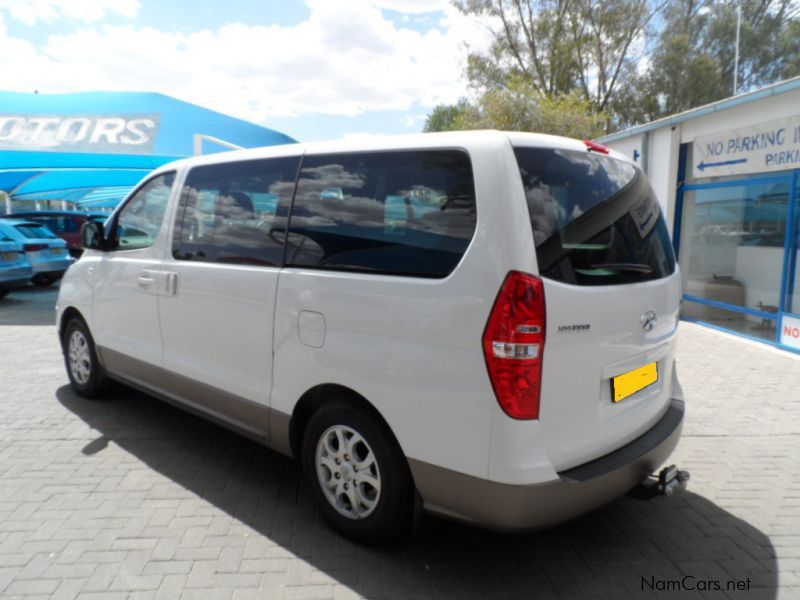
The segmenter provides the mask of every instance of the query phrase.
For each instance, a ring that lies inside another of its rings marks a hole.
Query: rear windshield
[[[14,227],[25,237],[29,239],[54,238],[56,237],[53,233],[44,226],[31,224],[21,224]]]
[[[529,209],[540,274],[548,278],[576,285],[604,285],[634,283],[666,277],[674,272],[675,261],[666,226],[657,201],[648,182],[640,170],[628,163],[605,156],[586,152],[533,148],[516,148],[515,152]]]
[[[36,216],[24,217],[29,220],[41,224],[51,232],[56,233],[78,233],[81,225],[86,217],[70,216]]]

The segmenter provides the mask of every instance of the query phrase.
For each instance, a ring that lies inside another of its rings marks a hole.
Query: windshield
[[[657,201],[644,175],[633,165],[610,157],[587,152],[532,148],[516,148],[515,150],[529,210],[540,273],[543,277],[578,285],[604,285],[630,283],[666,277],[674,272],[675,262],[667,230]]]

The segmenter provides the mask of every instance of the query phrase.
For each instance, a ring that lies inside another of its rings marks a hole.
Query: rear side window
[[[604,285],[634,283],[666,277],[674,272],[675,261],[667,230],[657,201],[648,182],[639,169],[628,163],[606,156],[586,152],[533,148],[516,148],[515,152],[529,209],[540,274],[548,278],[576,285]]]
[[[180,260],[263,266],[280,266],[283,258],[286,217],[284,208],[283,215],[278,215],[278,204],[289,206],[299,163],[299,157],[290,157],[226,163],[193,168],[189,173],[182,194],[173,244],[173,257]]]
[[[427,277],[444,277],[451,273],[463,255],[474,233],[476,222],[474,182],[468,154],[460,150],[421,150],[407,151],[311,156],[304,159],[293,206],[287,239],[287,264],[315,268]]]

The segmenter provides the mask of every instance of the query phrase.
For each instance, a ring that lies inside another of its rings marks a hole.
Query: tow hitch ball
[[[674,465],[662,469],[657,475],[651,475],[644,481],[632,490],[629,495],[637,499],[648,500],[658,496],[670,496],[685,489],[690,478],[689,472],[685,470],[680,470]]]

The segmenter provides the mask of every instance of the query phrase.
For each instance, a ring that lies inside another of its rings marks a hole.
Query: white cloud
[[[402,118],[402,123],[404,127],[411,128],[416,128],[420,126],[426,119],[426,115],[410,114],[406,115]]]
[[[108,15],[115,14],[128,18],[135,17],[139,9],[139,0],[0,0],[0,11],[5,11],[14,19],[31,26],[35,25],[40,21],[50,22],[62,17],[89,22],[99,21]]]
[[[483,44],[485,30],[449,6],[438,28],[423,33],[398,27],[384,17],[375,4],[387,4],[390,0],[307,0],[311,11],[308,20],[290,27],[229,24],[217,30],[186,33],[137,27],[101,25],[51,37],[41,49],[22,39],[9,37],[0,19],[0,65],[5,89],[57,93],[91,90],[156,91],[244,118],[264,123],[272,116],[295,116],[312,113],[352,116],[371,111],[407,111],[415,102],[425,107],[454,101],[465,93],[463,42]],[[423,5],[409,0],[403,4]]]
[[[422,13],[440,11],[447,9],[451,4],[449,0],[369,0],[369,3],[381,9],[388,9],[403,13],[413,13],[417,14]]]

